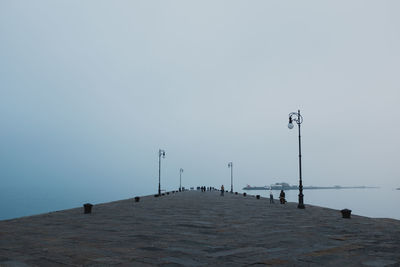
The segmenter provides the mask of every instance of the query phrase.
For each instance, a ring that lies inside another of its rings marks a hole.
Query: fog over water
[[[193,2],[173,0],[163,1],[19,1],[5,0],[0,3],[0,219],[80,206],[86,202],[97,203],[156,193],[158,188],[158,152],[159,148],[166,150],[166,158],[162,160],[161,189],[170,190],[179,187],[179,169],[183,167],[183,186],[230,186],[230,171],[227,164],[232,161],[234,166],[235,189],[239,190],[247,184],[261,186],[279,182],[298,184],[298,149],[297,128],[287,129],[288,113],[301,109],[304,120],[302,127],[303,171],[304,185],[380,186],[390,191],[388,202],[394,202],[400,187],[399,150],[400,127],[397,117],[400,95],[399,65],[400,59],[400,1],[205,1]]]

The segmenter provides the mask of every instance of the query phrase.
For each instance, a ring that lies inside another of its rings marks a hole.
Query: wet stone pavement
[[[68,210],[4,221],[0,221],[0,266],[175,266],[335,266],[400,266],[400,221],[391,219],[376,219],[352,215],[351,219],[342,219],[340,211],[308,205],[305,210],[297,209],[296,203],[278,204],[269,204],[269,199],[225,193],[223,198],[216,192],[185,191],[159,197],[149,196],[141,197],[139,203],[131,199],[95,205],[91,214],[84,214],[82,208]]]

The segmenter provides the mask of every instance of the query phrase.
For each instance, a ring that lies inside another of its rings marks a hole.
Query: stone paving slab
[[[352,219],[343,219],[339,211],[315,206],[307,205],[305,210],[297,209],[297,203],[277,204],[269,204],[269,199],[226,193],[223,198],[216,192],[185,191],[160,197],[149,196],[141,197],[140,202],[130,199],[95,205],[91,214],[83,214],[83,208],[79,208],[10,220],[0,221],[0,266],[217,266],[400,266],[400,221],[391,219],[377,219],[351,215]]]

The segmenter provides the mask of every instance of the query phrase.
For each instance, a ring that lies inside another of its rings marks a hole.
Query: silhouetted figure
[[[274,202],[273,194],[271,188],[270,190],[270,204],[273,204]]]
[[[282,190],[281,190],[279,198],[280,198],[280,202],[281,204],[285,204],[286,203],[285,196],[285,192]]]
[[[221,196],[225,196],[224,195],[225,190],[223,184],[221,187]]]

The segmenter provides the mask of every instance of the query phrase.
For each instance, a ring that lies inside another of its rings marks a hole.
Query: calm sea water
[[[400,220],[400,209],[398,206],[400,202],[400,190],[385,188],[378,188],[376,189],[335,189],[313,190],[304,190],[304,199],[305,205],[309,204],[331,208],[340,210],[346,208],[351,209],[353,214],[370,217],[383,218],[392,218]],[[8,219],[37,214],[66,209],[80,207],[86,202],[90,202],[94,204],[127,198],[135,196],[126,194],[125,195],[117,194],[105,196],[100,194],[85,195],[84,197],[80,195],[75,196],[59,194],[57,196],[35,193],[26,194],[22,195],[8,191],[1,194],[0,199],[0,220]],[[298,190],[286,190],[286,199],[290,202],[298,202]],[[246,192],[253,195],[259,194],[264,197],[269,197],[269,191],[264,191],[252,190],[248,191],[238,190],[238,192]],[[273,190],[275,200],[279,198],[279,191]],[[138,193],[134,195],[143,195],[152,194],[150,192],[141,194]]]
[[[340,210],[346,208],[352,210],[352,214],[377,218],[392,218],[400,220],[400,210],[399,206],[400,202],[400,190],[396,190],[395,188],[369,188],[364,189],[321,189],[303,190],[305,205],[309,204],[313,205],[326,207]],[[285,192],[287,201],[292,202],[298,202],[298,190],[287,190]],[[265,197],[269,197],[269,191],[250,190],[246,191],[240,190],[243,192],[254,195],[259,195]],[[280,191],[276,190],[273,190],[274,198],[278,200]]]

